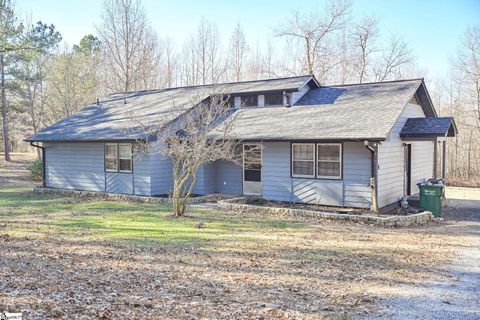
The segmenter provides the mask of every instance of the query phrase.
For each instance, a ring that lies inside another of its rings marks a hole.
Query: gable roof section
[[[237,110],[230,134],[230,138],[246,140],[346,140],[384,140],[400,116],[403,109],[420,87],[425,85],[421,79],[350,85],[328,86],[313,89],[308,92],[293,106],[289,108],[280,107],[264,108],[247,108]],[[211,136],[219,135],[221,130],[217,129]],[[435,115],[431,110],[430,114]]]
[[[406,122],[404,126],[401,131],[400,136],[405,139],[412,138],[423,138],[446,137],[454,137],[457,133],[457,129],[453,117],[429,117],[425,118],[409,118]]]
[[[307,83],[314,88],[319,84],[312,75],[304,76],[272,79],[210,85],[184,87],[113,94],[101,101],[100,105],[92,104],[52,125],[29,137],[24,141],[103,141],[126,140],[148,139],[148,133],[144,126],[154,126],[159,129],[214,93],[245,94],[252,92],[287,90],[295,91]],[[123,103],[125,98],[127,103]]]

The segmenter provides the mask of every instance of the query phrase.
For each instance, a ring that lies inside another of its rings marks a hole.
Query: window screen
[[[132,144],[128,143],[119,144],[115,143],[106,143],[105,146],[105,171],[110,172],[132,172]]]
[[[292,176],[301,177],[314,177],[314,173],[315,153],[314,144],[292,144]]]
[[[118,169],[117,145],[118,144],[105,144],[105,170],[107,171],[116,172]]]
[[[342,160],[341,149],[341,144],[317,144],[317,177],[326,178],[341,179],[341,164]]]

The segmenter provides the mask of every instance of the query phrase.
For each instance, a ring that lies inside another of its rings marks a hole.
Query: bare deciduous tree
[[[147,126],[142,124],[141,120],[134,120],[134,125],[139,123],[150,133],[150,137],[155,137],[156,143],[146,143],[140,144],[140,150],[157,153],[161,156],[171,160],[173,169],[173,187],[171,195],[174,215],[178,217],[183,215],[197,180],[197,173],[200,167],[217,160],[227,160],[238,162],[240,158],[237,151],[239,142],[228,138],[234,119],[228,96],[216,92],[183,114],[179,114],[177,119],[170,125],[166,127]],[[210,133],[213,128],[217,128],[217,135],[211,137]],[[196,99],[191,99],[193,105]],[[183,106],[178,109],[184,110]]]
[[[397,78],[401,77],[401,68],[409,63],[413,60],[410,48],[408,47],[407,43],[398,37],[392,37],[388,46],[383,52],[382,58],[378,64],[374,68],[375,77],[375,81],[382,81],[386,80],[390,78]]]
[[[355,46],[358,51],[358,56],[357,61],[355,65],[355,70],[357,74],[359,83],[363,83],[367,76],[367,70],[369,63],[369,59],[372,53],[376,51],[375,44],[375,40],[378,35],[378,23],[376,19],[372,17],[365,17],[360,23],[356,24],[353,31],[353,35],[355,40]]]
[[[457,65],[464,76],[464,79],[466,83],[466,93],[476,115],[477,125],[480,131],[480,26],[476,26],[468,29],[466,33],[459,52]]]
[[[351,5],[349,1],[331,1],[327,4],[324,15],[312,14],[307,16],[303,15],[298,12],[293,12],[293,18],[287,23],[286,27],[281,28],[277,33],[278,36],[286,37],[294,41],[292,42],[300,45],[304,48],[302,60],[302,73],[315,74],[324,73],[323,70],[330,68],[330,60],[327,64],[325,58],[330,57],[327,53],[329,51],[328,40],[329,35],[340,29],[343,25],[344,19],[347,15]]]
[[[151,27],[145,13],[144,9],[139,0],[105,0],[101,25],[97,27],[97,32],[102,43],[103,63],[105,67],[103,81],[107,85],[109,90],[118,91],[126,91],[147,89],[157,86],[158,67],[160,58],[158,37]]]
[[[244,64],[248,50],[248,45],[246,41],[245,35],[239,23],[238,22],[233,33],[230,40],[230,56],[231,64],[233,71],[234,79],[237,81],[241,81],[243,77],[244,68]]]

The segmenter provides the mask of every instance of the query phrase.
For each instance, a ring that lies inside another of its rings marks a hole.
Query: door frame
[[[263,147],[261,143],[246,143],[242,145],[242,192],[244,195],[248,195],[261,196],[263,192]],[[250,181],[245,181],[245,146],[258,146],[260,149],[260,182]],[[246,187],[245,183],[257,183],[261,186],[259,186],[260,192],[246,192]]]
[[[405,146],[404,166],[405,170],[405,175],[404,179],[405,183],[405,194],[408,196],[412,195],[412,185],[411,187],[412,181],[412,144],[408,142]]]

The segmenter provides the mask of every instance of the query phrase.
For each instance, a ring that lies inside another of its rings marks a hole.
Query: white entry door
[[[243,144],[243,193],[246,195],[262,195],[262,148],[261,144]]]

